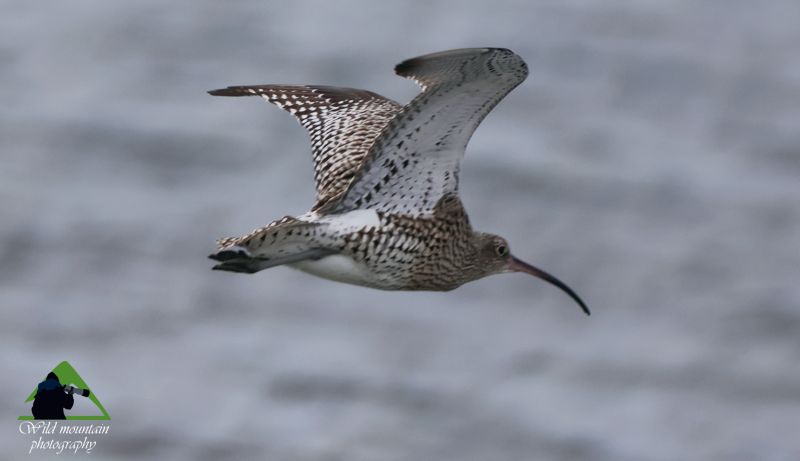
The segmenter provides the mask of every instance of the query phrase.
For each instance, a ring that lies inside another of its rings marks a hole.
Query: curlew
[[[387,290],[451,290],[467,282],[498,273],[525,272],[561,288],[589,315],[589,309],[574,291],[554,276],[511,255],[508,242],[499,236],[474,230],[458,196],[460,163],[470,137],[486,115],[529,74],[525,62],[511,50],[494,48],[448,50],[407,60],[394,67],[397,74],[415,81],[423,91],[405,106],[370,91],[340,87],[305,85],[270,85],[234,86],[208,92],[216,96],[259,96],[295,116],[311,137],[317,200],[309,212],[296,217],[286,216],[243,236],[220,239],[211,258],[219,262],[213,269],[252,273],[283,264],[330,280]]]

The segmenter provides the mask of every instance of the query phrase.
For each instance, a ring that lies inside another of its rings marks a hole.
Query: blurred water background
[[[0,18],[0,354],[4,376],[0,401],[0,459],[27,459],[28,439],[18,434],[16,416],[29,410],[23,399],[52,366],[69,359],[112,415],[112,431],[92,452],[93,459],[446,460],[800,460],[800,4],[796,1],[426,1],[408,2],[30,1],[5,1]],[[595,312],[589,319],[558,289],[522,275],[491,277],[448,293],[388,293],[334,283],[281,267],[251,276],[210,272],[214,238],[241,234],[280,216],[304,212],[313,200],[309,147],[303,129],[287,114],[255,98],[211,98],[204,91],[233,84],[312,83],[366,88],[405,103],[418,89],[391,72],[395,63],[423,53],[466,46],[508,46],[528,61],[532,75],[487,118],[471,142],[462,175],[462,196],[475,227],[507,236],[514,253],[554,273],[575,288]]]

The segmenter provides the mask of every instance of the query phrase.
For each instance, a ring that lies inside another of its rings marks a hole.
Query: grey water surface
[[[419,1],[415,2],[31,1],[3,1],[0,20],[0,357],[4,377],[0,402],[0,459],[28,459],[29,438],[18,434],[16,417],[30,409],[23,400],[53,365],[68,359],[112,414],[111,429],[89,456],[94,459],[443,460],[788,460],[800,457],[800,2],[785,1]],[[469,147],[462,171],[462,196],[475,228],[506,235],[515,254],[555,274],[579,292],[595,313],[587,319],[569,298],[552,286],[520,274],[487,278],[448,293],[393,293],[337,284],[282,267],[251,276],[210,271],[214,238],[247,232],[283,215],[303,213],[314,198],[306,133],[289,115],[255,98],[213,98],[204,91],[233,84],[312,83],[366,88],[405,103],[418,92],[413,83],[392,75],[396,62],[424,53],[470,45],[512,48],[528,62],[532,75],[482,123]]]

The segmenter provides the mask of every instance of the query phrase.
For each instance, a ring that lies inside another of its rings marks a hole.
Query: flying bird
[[[387,290],[420,290],[447,291],[474,280],[499,273],[522,272],[538,277],[562,289],[589,315],[589,310],[576,293],[556,277],[511,255],[509,243],[501,236],[473,230],[458,194],[460,166],[468,141],[482,120],[505,96],[528,76],[527,64],[511,50],[496,48],[472,48],[439,52],[406,60],[394,67],[397,74],[415,81],[423,90],[405,106],[368,90],[312,85],[269,85],[233,86],[208,92],[215,96],[259,96],[295,116],[311,138],[317,200],[309,212],[296,217],[286,216],[243,236],[219,239],[217,251],[208,257],[220,262],[212,269],[246,273],[252,273],[283,264],[330,280]]]

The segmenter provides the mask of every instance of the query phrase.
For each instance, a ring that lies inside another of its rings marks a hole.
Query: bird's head
[[[576,302],[587,315],[591,314],[588,307],[572,289],[555,277],[544,271],[513,256],[507,241],[503,237],[486,233],[475,233],[475,238],[477,254],[475,265],[485,276],[502,273],[517,272],[523,272],[544,280],[556,286],[568,294]]]

